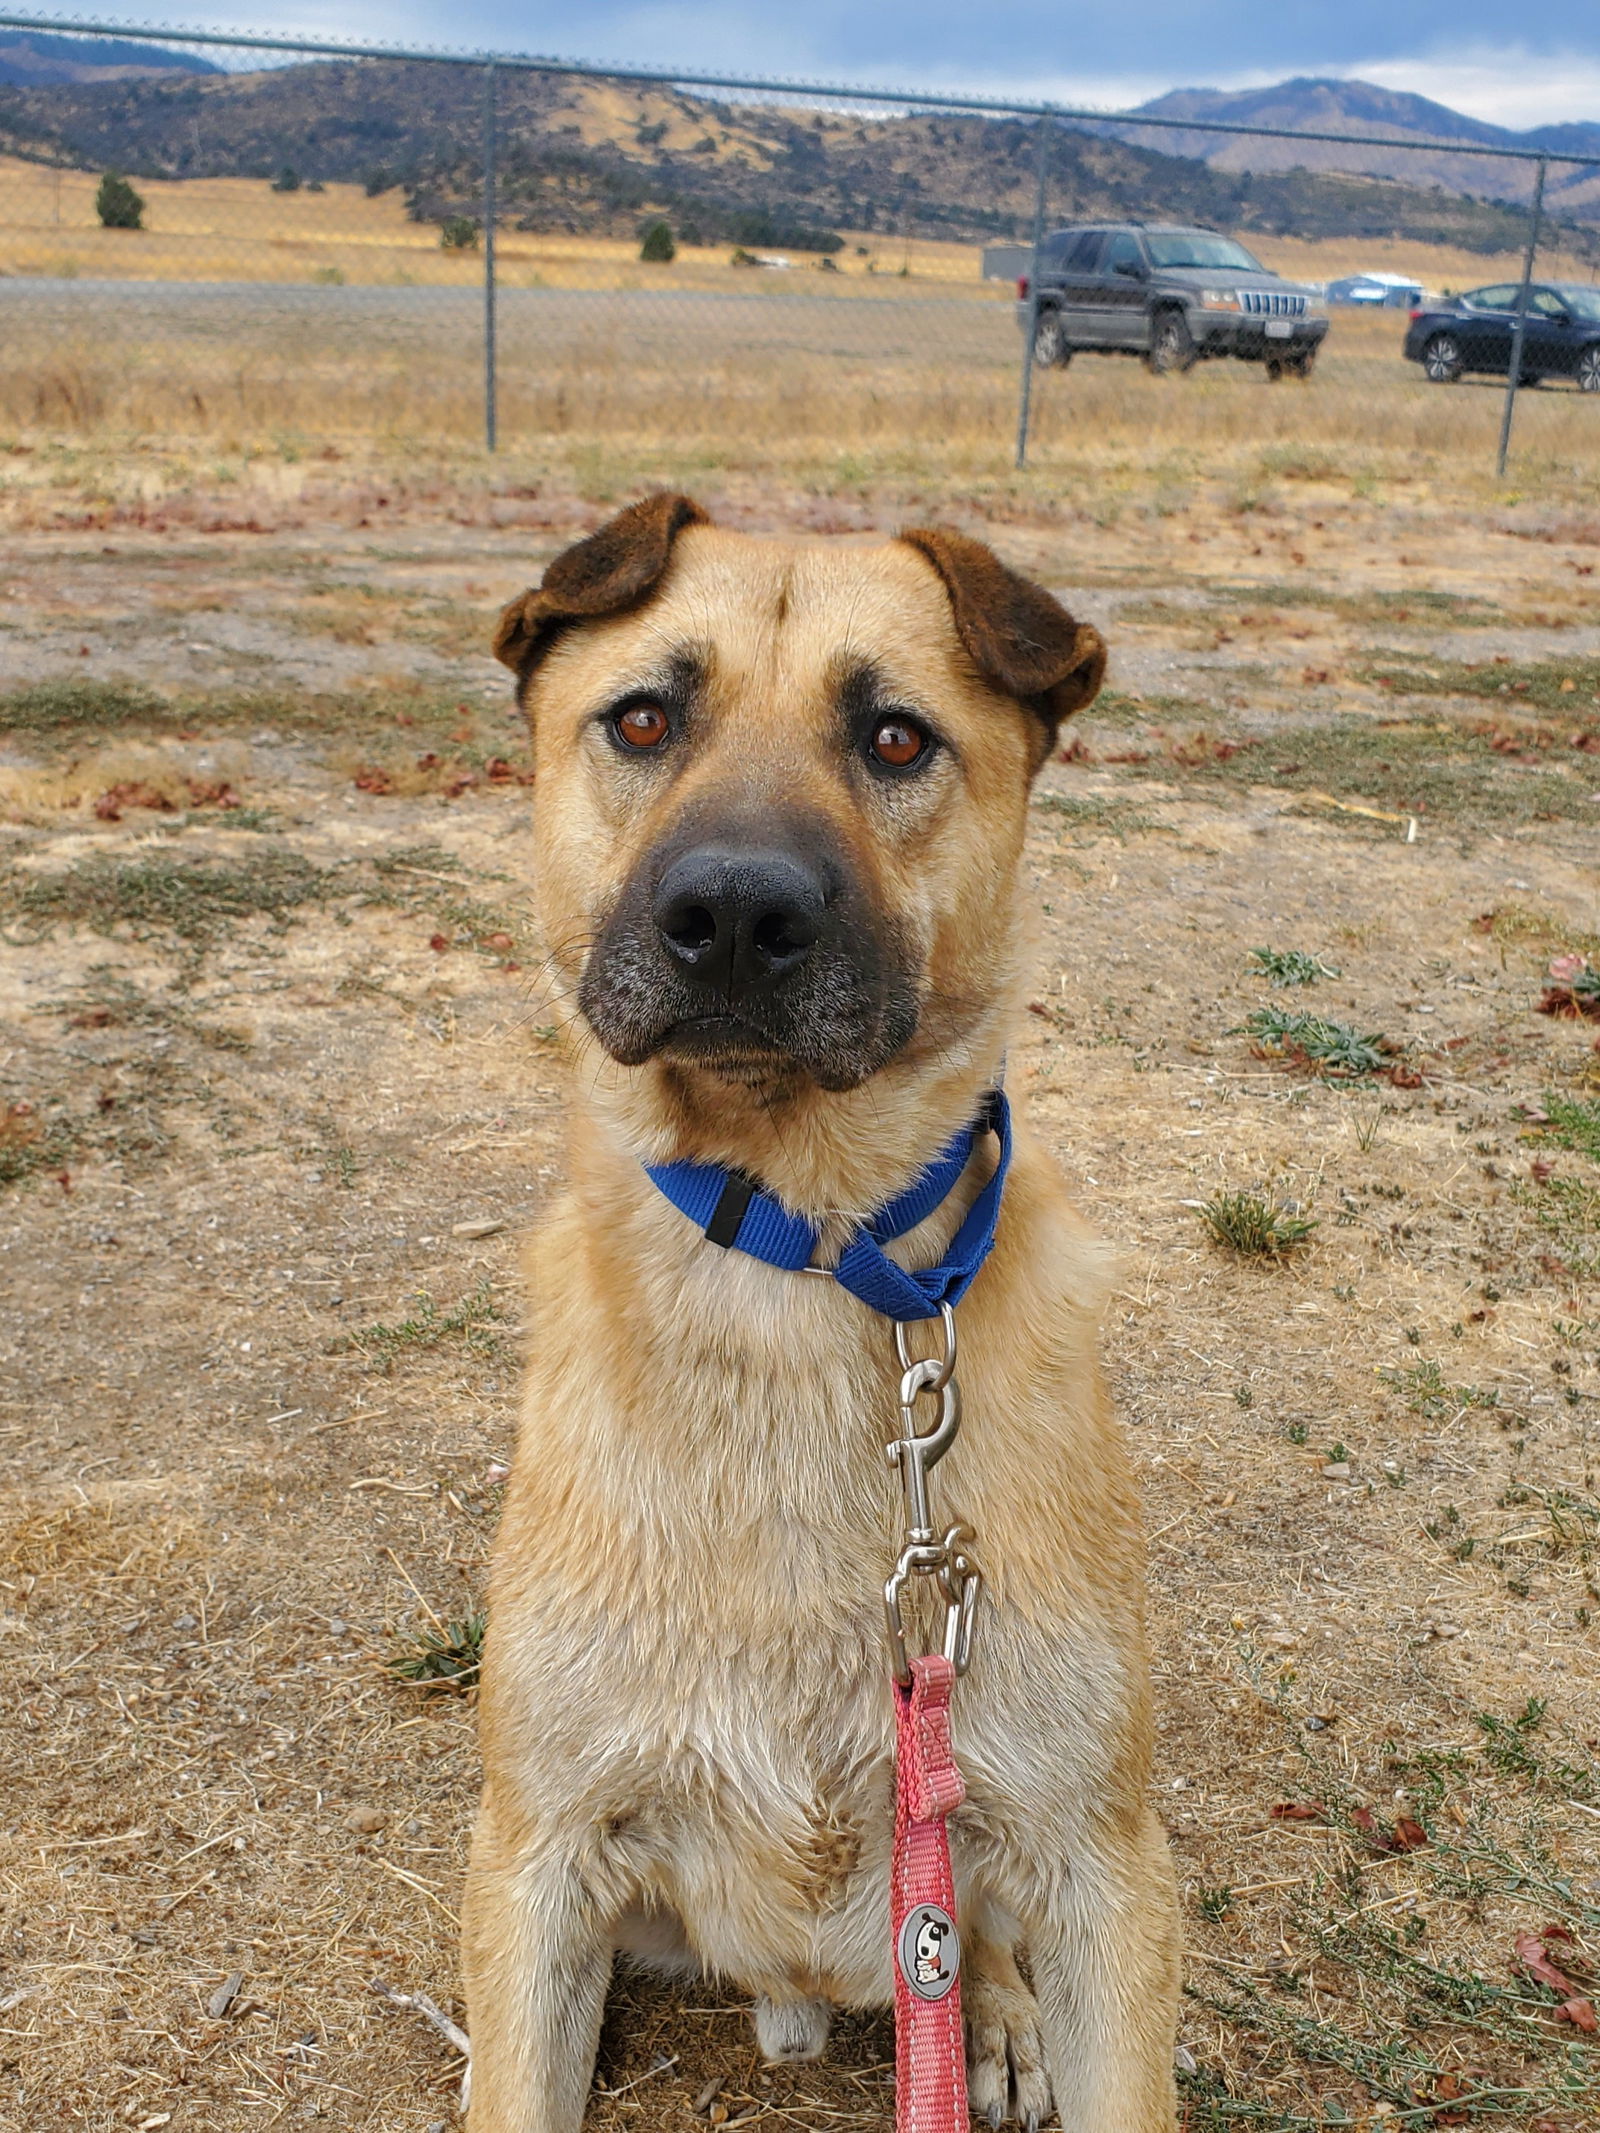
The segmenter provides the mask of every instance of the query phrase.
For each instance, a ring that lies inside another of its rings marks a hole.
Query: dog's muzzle
[[[579,1006],[602,1046],[623,1065],[639,1065],[659,1055],[692,1061],[730,1080],[759,1080],[796,1067],[826,1090],[849,1090],[887,1063],[914,1034],[919,1016],[916,971],[894,928],[854,881],[824,824],[767,815],[736,837],[703,833],[646,856],[599,931],[579,987]]]

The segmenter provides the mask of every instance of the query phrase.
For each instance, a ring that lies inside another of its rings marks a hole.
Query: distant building
[[[1424,291],[1422,282],[1414,277],[1383,272],[1345,276],[1326,284],[1326,299],[1329,304],[1376,308],[1411,308],[1422,303]]]

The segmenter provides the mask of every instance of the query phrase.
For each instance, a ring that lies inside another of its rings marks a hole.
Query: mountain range
[[[665,214],[688,238],[830,249],[842,231],[966,239],[1026,236],[1032,225],[1039,136],[1033,120],[910,111],[872,117],[839,107],[790,109],[593,76],[559,76],[504,69],[499,78],[501,199],[508,220],[529,229],[630,235],[650,215]],[[399,186],[418,220],[476,213],[480,202],[482,79],[477,68],[427,61],[306,61],[241,73],[133,41],[49,37],[0,33],[0,150],[37,161],[168,178],[224,176],[360,182],[373,192]],[[1516,136],[1426,101],[1357,82],[1301,80],[1253,91],[1176,90],[1141,109],[1150,116],[1385,134],[1395,148],[1252,140],[1118,120],[1059,123],[1048,146],[1051,222],[1104,218],[1197,221],[1232,229],[1305,237],[1354,236],[1446,243],[1489,254],[1516,248],[1525,232],[1526,165],[1470,156],[1471,145],[1524,145],[1586,153],[1600,126],[1562,126]],[[1600,174],[1552,170],[1548,197],[1558,219],[1600,225]],[[1403,152],[1407,137],[1450,141],[1445,151]]]
[[[220,73],[214,61],[171,47],[121,39],[67,37],[29,31],[0,33],[0,83],[35,85],[148,78],[172,73]]]
[[[1293,168],[1348,171],[1437,185],[1472,196],[1521,200],[1530,196],[1533,169],[1470,153],[1473,147],[1600,157],[1600,122],[1558,123],[1517,131],[1474,118],[1426,98],[1357,80],[1300,77],[1267,87],[1232,91],[1189,88],[1173,90],[1138,107],[1138,112],[1167,119],[1211,119],[1239,125],[1384,135],[1396,141],[1395,150],[1221,135],[1194,128],[1109,126],[1115,137],[1209,163],[1212,168],[1267,173]],[[1600,171],[1551,164],[1546,197],[1558,210],[1600,219]],[[1422,140],[1450,142],[1454,148],[1439,154],[1404,145]]]

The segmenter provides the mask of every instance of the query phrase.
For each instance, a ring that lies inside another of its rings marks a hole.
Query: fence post
[[[492,454],[497,450],[497,345],[495,241],[496,229],[496,138],[497,124],[495,64],[491,61],[485,68],[484,95],[484,426],[486,450]]]
[[[1038,258],[1045,220],[1047,163],[1052,121],[1048,114],[1038,118],[1037,165],[1037,187],[1029,281],[1029,311],[1024,343],[1019,391],[1019,405],[1015,463],[1018,469],[1025,467],[1030,425],[1032,381],[1038,320]]]
[[[1505,476],[1516,394],[1519,385],[1529,291],[1539,236],[1548,159],[1541,156],[1538,166],[1523,273],[1518,298],[1512,339],[1509,371],[1496,465],[1497,479]]]

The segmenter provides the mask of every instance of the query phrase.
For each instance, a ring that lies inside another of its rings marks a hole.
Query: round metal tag
[[[908,1913],[899,1932],[896,1951],[900,1970],[911,1992],[924,2001],[942,2000],[954,1986],[960,1964],[960,1942],[955,1922],[947,1911],[935,1904],[915,1904]]]

